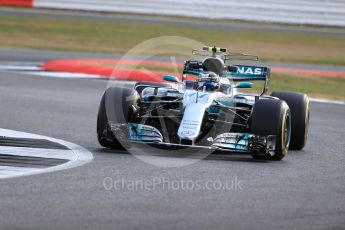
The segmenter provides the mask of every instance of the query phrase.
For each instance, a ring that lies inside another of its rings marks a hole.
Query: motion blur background
[[[234,1],[210,1],[202,0],[196,1],[168,0],[164,1],[154,0],[131,0],[125,1],[111,0],[0,0],[0,47],[7,48],[20,48],[42,50],[77,51],[82,52],[110,54],[120,56],[136,45],[146,40],[161,36],[180,36],[194,39],[206,45],[215,45],[228,48],[232,52],[242,52],[258,55],[265,64],[273,68],[271,90],[290,90],[308,93],[312,97],[345,101],[345,55],[345,2],[338,0],[325,0],[321,1],[303,0],[297,1],[275,0],[256,1],[252,0]],[[144,66],[152,71],[161,71],[172,72],[170,68]],[[109,56],[98,56],[99,59],[109,59]],[[91,55],[84,55],[83,58],[95,57]],[[106,66],[109,64],[99,63],[97,65]]]
[[[192,0],[188,1],[178,0],[129,0],[127,1],[115,0],[22,0],[1,0],[3,4],[23,6],[39,8],[62,9],[107,12],[138,13],[143,14],[166,15],[203,18],[218,19],[230,19],[256,21],[279,23],[303,24],[333,26],[345,26],[345,2],[340,0],[323,0],[319,1],[307,0],[266,0],[262,1],[248,0],[239,1],[233,0],[224,1]]]

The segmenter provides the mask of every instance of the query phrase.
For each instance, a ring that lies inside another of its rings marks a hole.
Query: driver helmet
[[[198,80],[198,90],[203,90],[205,89],[207,91],[214,91],[219,89],[219,75],[213,72],[208,72],[200,74],[200,76]]]

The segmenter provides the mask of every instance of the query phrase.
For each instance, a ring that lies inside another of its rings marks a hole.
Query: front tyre
[[[310,110],[309,100],[307,94],[288,92],[274,92],[270,95],[285,101],[288,105],[290,109],[291,113],[291,127],[292,125],[291,138],[290,149],[295,150],[301,150],[305,146],[307,142],[309,122]]]
[[[274,135],[276,136],[275,151],[274,155],[253,152],[252,155],[254,159],[271,160],[276,160],[278,161],[282,159],[287,155],[289,147],[290,142],[291,128],[291,120],[290,111],[288,106],[285,102],[281,100],[271,99],[260,99],[254,105],[251,117],[251,133],[262,136]]]
[[[107,127],[109,122],[120,123],[127,123],[131,122],[134,118],[134,111],[140,98],[138,94],[135,90],[131,88],[115,87],[111,87],[106,90],[103,95],[99,107],[97,121],[97,135],[99,143],[104,147],[108,148],[117,149],[123,149],[125,143],[121,143],[111,131]]]

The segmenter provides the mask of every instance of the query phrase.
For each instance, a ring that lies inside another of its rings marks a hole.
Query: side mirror
[[[235,87],[236,88],[252,88],[253,87],[253,83],[251,82],[240,82],[236,84]]]
[[[178,78],[174,76],[166,75],[167,76],[163,76],[163,80],[167,81],[172,82],[178,83],[179,81],[179,79]]]

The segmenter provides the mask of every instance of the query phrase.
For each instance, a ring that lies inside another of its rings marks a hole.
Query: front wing
[[[127,142],[143,143],[161,145],[167,146],[188,147],[193,147],[211,149],[224,151],[229,152],[249,153],[266,154],[274,155],[276,139],[276,136],[272,135],[264,136],[256,135],[249,133],[224,133],[219,135],[215,138],[210,140],[210,146],[200,145],[187,145],[172,143],[164,142],[164,138],[158,129],[154,127],[148,125],[128,123],[115,123],[109,122],[108,125],[107,130],[110,131],[117,140]]]

